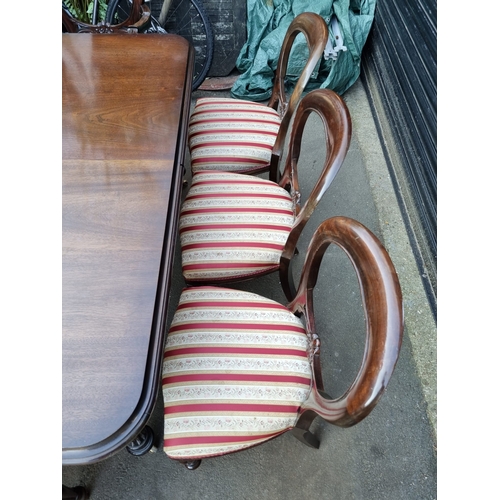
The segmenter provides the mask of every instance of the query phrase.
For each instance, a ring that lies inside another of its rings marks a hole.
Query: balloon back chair
[[[214,171],[200,172],[193,175],[192,183],[181,209],[179,226],[182,257],[182,272],[188,286],[237,282],[279,270],[281,258],[292,258],[301,232],[342,165],[350,144],[351,134],[351,123],[349,111],[343,100],[334,91],[327,89],[312,90],[300,102],[294,119],[290,136],[289,149],[283,173],[277,172],[275,180],[235,173]],[[304,127],[312,112],[318,114],[324,125],[326,149],[325,163],[317,181],[306,200],[302,200],[298,179],[298,164]],[[293,281],[287,276],[281,275],[288,300],[293,293]]]
[[[190,120],[188,132],[188,142],[191,158],[191,168],[193,173],[203,170],[220,170],[250,174],[266,171],[270,169],[273,146],[277,144],[283,146],[291,118],[302,95],[303,91],[322,56],[329,34],[324,18],[310,11],[297,16],[289,26],[282,45],[275,74],[272,93],[267,105],[239,99],[225,98],[201,98],[197,100]],[[285,91],[285,80],[288,61],[293,42],[299,33],[303,33],[307,41],[309,49],[309,57],[288,101]],[[273,156],[272,160],[275,164],[279,158]]]
[[[151,18],[151,13],[149,3],[142,0],[130,0],[130,12],[129,17],[124,21],[114,25],[103,22],[96,24],[91,24],[83,22],[73,17],[69,10],[63,2],[62,7],[62,22],[63,32],[74,33],[135,33],[144,31],[150,26]]]
[[[169,457],[182,462],[190,469],[196,468],[202,459],[222,455],[255,446],[290,430],[300,441],[317,449],[320,443],[308,428],[316,416],[341,427],[350,427],[365,418],[373,409],[386,388],[398,358],[403,334],[402,296],[398,279],[390,258],[378,239],[360,223],[345,217],[333,217],[322,223],[314,234],[306,254],[297,293],[287,306],[253,293],[231,289],[206,286],[184,288],[168,334],[164,355],[162,386],[164,402],[164,450]],[[347,255],[353,265],[359,282],[366,326],[365,350],[359,370],[348,390],[340,397],[332,399],[325,393],[321,373],[319,334],[316,330],[313,306],[313,293],[324,253],[331,243],[339,246]]]

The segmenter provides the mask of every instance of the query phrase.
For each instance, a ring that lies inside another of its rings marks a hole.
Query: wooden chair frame
[[[281,257],[279,268],[280,279],[287,299],[291,300],[295,293],[293,278],[289,263],[295,254],[298,240],[302,231],[322,197],[332,182],[342,165],[350,145],[352,126],[349,110],[340,96],[331,90],[327,89],[316,89],[304,96],[297,108],[291,131],[289,149],[283,172],[278,171],[282,145],[277,143],[273,150],[273,155],[277,160],[276,166],[269,174],[270,180],[289,192],[293,200],[295,220],[287,239]],[[298,179],[298,161],[300,156],[302,139],[306,122],[313,111],[319,116],[324,126],[326,147],[326,156],[323,168],[313,189],[304,204],[300,206],[301,194]],[[217,280],[217,284],[238,282],[260,276],[256,275],[249,278],[222,279]],[[191,286],[203,285],[209,283],[195,280],[186,280],[187,284]],[[261,273],[267,274],[275,269]]]
[[[82,22],[72,17],[68,10],[63,5],[62,10],[62,24],[65,30],[69,33],[111,33],[115,32],[134,33],[144,31],[149,26],[151,13],[150,8],[143,0],[133,0],[130,15],[128,19],[121,23],[116,25],[111,25],[107,23],[99,23],[95,25]]]
[[[263,171],[270,170],[275,173],[278,167],[282,149],[285,143],[286,136],[292,116],[300,100],[304,90],[318,62],[321,58],[329,36],[328,27],[322,17],[312,12],[305,12],[296,17],[290,25],[285,36],[279,57],[271,96],[267,106],[276,110],[282,119],[271,158],[270,166],[263,169]],[[287,100],[285,88],[285,80],[289,57],[294,42],[299,32],[304,35],[309,48],[309,57],[289,99]]]
[[[402,294],[397,274],[389,255],[375,235],[360,223],[350,218],[338,216],[324,221],[315,232],[306,254],[297,292],[286,308],[296,315],[304,317],[305,330],[309,341],[309,359],[312,371],[312,387],[308,398],[301,406],[297,422],[291,433],[308,447],[319,448],[319,441],[309,430],[311,424],[317,416],[332,424],[343,427],[353,426],[369,415],[385,391],[393,372],[399,356],[404,328]],[[321,370],[320,354],[321,342],[316,329],[313,302],[313,294],[322,260],[326,250],[332,244],[339,246],[351,261],[358,279],[365,316],[366,332],[365,349],[361,365],[351,385],[342,396],[333,399],[325,392]],[[200,465],[201,459],[188,460],[178,460],[192,471]]]
[[[403,332],[403,310],[401,289],[395,269],[387,252],[378,239],[365,227],[357,221],[344,217],[333,217],[320,225],[313,237],[306,256],[296,296],[287,307],[297,315],[304,314],[307,334],[315,346],[312,356],[313,374],[313,386],[308,400],[303,404],[297,424],[293,431],[294,435],[307,445],[315,447],[319,445],[316,439],[308,430],[310,425],[317,415],[330,423],[344,427],[350,427],[362,420],[371,412],[383,393],[392,374],[400,352]],[[320,357],[320,343],[315,326],[313,306],[313,289],[316,284],[321,261],[326,250],[332,243],[337,245],[346,253],[354,267],[359,281],[366,322],[366,337],[365,350],[361,366],[350,388],[340,398],[332,399],[325,393],[321,372]]]
[[[310,92],[300,103],[292,128],[288,154],[285,166],[282,175],[277,168],[270,172],[270,179],[276,182],[290,193],[295,204],[295,211],[296,219],[288,237],[281,256],[279,272],[280,278],[286,297],[289,301],[295,294],[295,290],[290,262],[295,254],[298,240],[302,231],[322,197],[333,181],[343,163],[350,145],[352,130],[351,118],[347,107],[342,99],[333,91],[325,89]],[[322,120],[324,127],[326,143],[326,156],[323,169],[312,191],[301,208],[301,193],[298,178],[298,161],[300,156],[303,132],[307,121],[312,112],[317,113]],[[273,156],[277,158],[276,167],[278,167],[281,154],[280,145],[276,144]]]
[[[318,14],[311,12],[303,12],[293,19],[284,37],[273,79],[273,86],[268,104],[262,104],[262,108],[271,108],[276,111],[280,119],[280,123],[274,145],[275,149],[275,154],[271,156],[268,164],[253,167],[247,171],[238,173],[257,174],[271,170],[277,171],[280,154],[284,146],[287,134],[292,118],[306,86],[323,55],[324,50],[329,38],[329,32],[325,20]],[[285,81],[290,53],[295,39],[301,32],[304,36],[309,49],[309,56],[295,85],[289,99],[286,94]],[[234,99],[235,103],[243,101],[243,99]],[[217,170],[217,168],[210,168],[210,170]],[[212,100],[217,101],[217,97]]]

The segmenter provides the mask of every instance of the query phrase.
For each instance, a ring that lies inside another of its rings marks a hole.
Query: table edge
[[[176,240],[178,229],[182,184],[184,173],[184,162],[191,97],[194,59],[193,48],[189,43],[184,98],[180,120],[181,125],[179,129],[176,152],[173,164],[174,172],[166,221],[159,275],[160,277],[156,294],[152,332],[148,352],[148,358],[143,389],[137,405],[127,421],[117,431],[107,438],[90,446],[75,448],[62,448],[62,465],[83,465],[98,462],[116,453],[128,445],[141,431],[149,419],[156,403],[160,383],[164,344],[166,334],[168,301],[175,246],[165,244],[172,238]]]

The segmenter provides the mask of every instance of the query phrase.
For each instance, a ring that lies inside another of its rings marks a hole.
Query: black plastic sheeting
[[[420,268],[423,281],[436,315],[437,279],[437,87],[436,83],[437,65],[437,33],[436,28],[437,12],[435,0],[408,0],[404,2],[393,0],[378,0],[372,30],[364,51],[362,80],[368,90],[379,130],[385,145],[385,151],[407,221],[408,230]]]

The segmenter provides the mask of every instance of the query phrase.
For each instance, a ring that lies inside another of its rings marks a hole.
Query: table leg
[[[138,436],[126,447],[128,452],[135,456],[140,456],[144,455],[150,451],[156,451],[156,447],[154,447],[154,434],[151,428],[146,425]]]
[[[79,486],[72,488],[67,487],[62,484],[62,500],[87,500],[89,497],[87,492],[85,488],[81,486]]]

